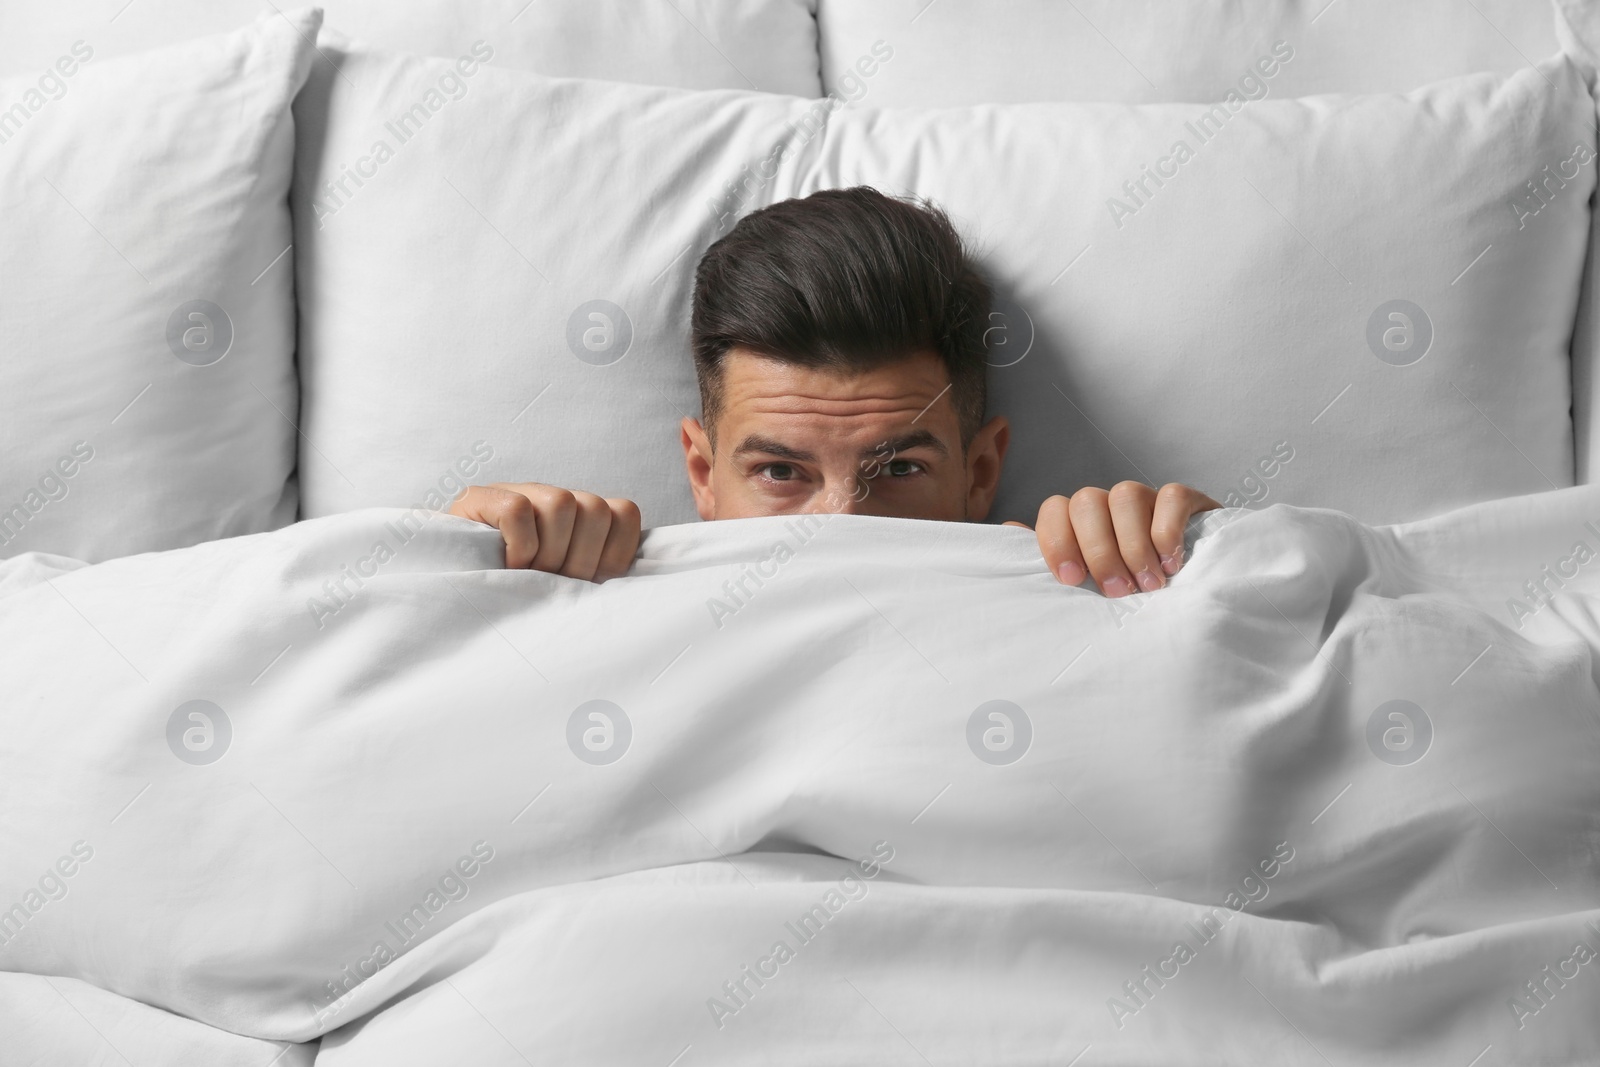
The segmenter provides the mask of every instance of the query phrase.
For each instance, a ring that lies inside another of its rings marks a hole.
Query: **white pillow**
[[[1600,405],[1600,374],[1596,373],[1600,358],[1600,263],[1597,259],[1597,249],[1600,245],[1600,213],[1591,218],[1590,246],[1571,351],[1573,379],[1573,414],[1576,460],[1575,476],[1578,482],[1588,484],[1600,476],[1600,434],[1594,424]],[[1592,90],[1595,84],[1594,70],[1600,62],[1600,6],[1589,0],[1558,0],[1563,19],[1557,21],[1563,48],[1589,76]]]
[[[1075,0],[1007,0],[820,0],[817,17],[824,87],[848,96],[860,95],[862,78],[850,76],[853,66],[880,39],[893,49],[896,59],[884,74],[866,81],[866,101],[876,106],[946,106],[998,102],[1059,101],[1167,102],[1220,100],[1278,40],[1288,41],[1296,56],[1273,88],[1278,97],[1330,92],[1403,92],[1430,81],[1477,71],[1511,72],[1557,52],[1551,0]]]
[[[1124,479],[1193,484],[1229,505],[1286,503],[1342,509],[1370,523],[1410,521],[1471,502],[1573,485],[1570,348],[1595,186],[1594,100],[1578,69],[1561,56],[1510,75],[1472,75],[1407,94],[1138,106],[1042,105],[857,115],[837,128],[810,188],[868,182],[933,198],[962,220],[986,251],[1001,288],[1031,316],[1035,348],[1021,364],[991,371],[991,406],[1017,423],[1002,516],[1029,515],[1048,492]],[[1162,163],[1181,139],[1195,151],[1187,163]],[[1161,186],[1143,176],[1157,165],[1177,172]],[[1529,192],[1533,179],[1548,182],[1548,203]],[[1123,183],[1136,180],[1154,195],[1130,197]]]
[[[552,74],[696,88],[743,88],[810,96],[820,96],[813,0],[323,0],[327,27],[389,49],[453,58],[483,39],[494,51],[497,65]],[[272,9],[260,0],[109,0],[91,4],[81,0],[0,0],[0,76],[33,72],[49,64],[65,44],[82,37],[103,59],[240,26]]]
[[[341,61],[350,81],[316,72],[299,106],[331,118],[325,140],[309,127],[296,186],[306,432],[317,451],[301,454],[305,513],[311,517],[371,504],[413,504],[462,480],[533,479],[638,499],[651,526],[693,519],[674,427],[698,406],[687,342],[691,276],[699,254],[739,212],[821,187],[868,183],[941,201],[976,243],[1013,310],[991,375],[993,404],[1015,422],[1013,453],[996,517],[1030,517],[1044,495],[1125,478],[1189,481],[1226,500],[1329,505],[1379,523],[1423,516],[1463,503],[1572,483],[1569,346],[1596,166],[1572,160],[1596,107],[1585,84],[1564,60],[1508,76],[1482,75],[1437,84],[1415,94],[1159,106],[1041,105],[926,111],[841,110],[815,135],[828,104],[741,93],[691,93],[478,70],[465,91],[380,164],[374,142],[453,68],[436,61],[357,51]],[[1530,160],[1571,169],[1571,178],[1536,215],[1510,207],[1536,169]],[[1400,299],[1424,308],[1433,340],[1394,354],[1423,322],[1388,318]],[[325,183],[359,166],[369,176],[332,198]],[[1192,143],[1188,162],[1162,164],[1180,138]],[[1161,188],[1143,176],[1148,165],[1175,169]],[[1136,179],[1154,194],[1131,203],[1122,184]],[[1200,143],[1202,115],[1217,129]]]
[[[38,550],[90,561],[268,529],[293,519],[298,391],[294,366],[293,262],[288,202],[294,135],[290,103],[307,75],[319,13],[270,17],[243,30],[120,60],[106,60],[86,42],[63,42],[48,74],[0,81],[0,279],[0,456],[0,556]]]
[[[689,279],[714,223],[703,204],[721,180],[768,148],[781,123],[806,105],[793,97],[731,92],[697,93],[605,82],[550,79],[477,62],[469,53],[455,63],[328,44],[343,77],[319,64],[295,106],[301,129],[295,188],[302,395],[308,446],[301,453],[302,515],[309,518],[371,505],[436,505],[469,481],[538,480],[636,499],[655,525],[693,519],[675,426],[699,406],[687,345]]]

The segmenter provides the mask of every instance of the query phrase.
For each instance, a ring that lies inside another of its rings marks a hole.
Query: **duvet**
[[[1190,561],[1166,590],[1115,601],[1055,584],[1023,529],[850,517],[742,520],[650,530],[631,575],[601,586],[501,568],[495,531],[424,511],[360,511],[258,535],[87,566],[35,555],[0,564],[0,965],[0,1026],[7,1062],[46,1059],[68,1039],[166,1062],[321,1063],[845,1064],[1591,1063],[1600,1057],[1600,490],[1580,488],[1471,507],[1424,523],[1369,529],[1338,513],[1285,507],[1209,513],[1192,523]],[[60,1033],[18,1005],[54,1004]]]

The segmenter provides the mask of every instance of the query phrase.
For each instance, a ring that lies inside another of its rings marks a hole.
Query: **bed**
[[[141,1],[5,10],[0,56],[0,687],[0,1063],[374,1064],[489,1063],[1586,1064],[1600,1060],[1600,488],[1593,487],[1597,8],[1581,1],[1137,3],[813,0],[268,5]],[[1017,426],[997,516],[1027,520],[1046,495],[1125,479],[1196,484],[1226,505],[1190,523],[1187,565],[1165,590],[1118,600],[1056,585],[1027,530],[846,515],[695,522],[674,436],[699,403],[687,348],[688,297],[699,253],[751,209],[858,183],[941,203],[978,250],[997,293],[989,340],[991,406]],[[468,483],[537,479],[638,500],[649,528],[630,574],[600,585],[502,567],[498,532],[441,511]]]

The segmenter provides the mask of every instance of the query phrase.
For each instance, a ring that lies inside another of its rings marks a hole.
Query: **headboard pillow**
[[[87,41],[67,42],[44,74],[0,81],[0,338],[0,557],[41,550],[91,561],[272,528],[293,520],[298,390],[294,366],[293,262],[288,197],[294,141],[291,101],[306,77],[319,13],[310,11],[265,19],[245,29],[118,60],[105,59]]]
[[[812,96],[820,95],[813,0],[458,0],[322,0],[328,28],[380,47],[454,59],[482,40],[493,52],[496,65],[562,76],[577,76],[693,88],[738,88]],[[44,69],[65,43],[81,38],[104,59],[243,25],[272,7],[256,0],[81,0],[41,3],[37,0],[0,0],[0,77]]]
[[[651,526],[693,519],[674,427],[698,403],[687,345],[688,296],[697,256],[744,211],[817,188],[862,183],[943,203],[980,251],[1003,297],[995,321],[991,409],[1012,416],[1015,440],[997,516],[1029,518],[1044,495],[1127,478],[1188,481],[1229,502],[1286,502],[1342,508],[1373,522],[1408,520],[1472,501],[1572,484],[1568,349],[1588,235],[1595,102],[1579,73],[1563,58],[1512,74],[1459,77],[1408,94],[1246,100],[1207,105],[1021,105],[942,110],[872,110],[738,92],[693,93],[476,69],[466,92],[402,138],[389,125],[456,68],[451,63],[359,49],[338,58],[349,80],[318,70],[298,103],[303,135],[295,192],[306,441],[301,468],[307,516],[368,505],[425,503],[465,480],[533,479],[638,499]]]
[[[865,101],[876,106],[948,106],[1010,102],[1213,102],[1234,91],[1277,40],[1287,41],[1296,55],[1275,78],[1272,93],[1279,98],[1331,92],[1405,92],[1433,80],[1482,71],[1510,73],[1558,51],[1552,0],[1194,0],[1010,0],[819,0],[817,18],[824,87],[858,95],[857,58],[875,41],[882,40],[895,50],[897,62],[865,88]]]
[[[1591,235],[1571,353],[1573,381],[1573,415],[1575,446],[1575,475],[1578,482],[1588,484],[1600,476],[1600,435],[1595,424],[1600,405],[1600,301],[1600,211],[1591,217]],[[1600,5],[1591,0],[1558,0],[1560,15],[1557,25],[1562,47],[1589,79],[1592,91],[1595,87],[1600,60]],[[1596,126],[1600,129],[1600,111],[1596,114]]]

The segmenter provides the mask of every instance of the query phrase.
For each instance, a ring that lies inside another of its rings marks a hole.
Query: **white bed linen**
[[[69,976],[252,1038],[302,1042],[328,1030],[328,1063],[514,1062],[548,1055],[574,1062],[742,1062],[837,1063],[994,1058],[1010,1063],[1124,1063],[1466,1062],[1492,1044],[1499,1062],[1585,1062],[1600,1052],[1593,961],[1541,1005],[1518,987],[1600,941],[1600,738],[1595,673],[1600,490],[1587,487],[1480,505],[1409,527],[1369,529],[1338,513],[1278,507],[1206,517],[1190,563],[1167,590],[1115,603],[1050,580],[1027,530],[835,516],[802,540],[787,518],[653,529],[631,576],[602,585],[498,568],[498,534],[449,516],[430,519],[402,546],[398,510],[354,512],[263,534],[63,572],[0,598],[0,910],[62,872],[0,948],[0,969]],[[724,991],[816,903],[830,911],[820,933],[744,1004]],[[995,755],[974,715],[995,699],[1024,708],[1033,736]],[[1546,568],[1569,573],[1552,604],[1510,608]],[[613,711],[610,749],[582,709],[612,700],[632,725],[629,743]],[[861,896],[834,909],[826,892],[862,857]],[[1126,991],[1148,965],[1177,974],[1137,999]],[[192,700],[214,701],[210,724],[182,716]],[[1396,699],[1415,704],[1404,723],[1379,713]],[[1169,964],[1181,939],[1195,958]]]
[[[5,972],[0,973],[0,1064],[36,1067],[145,1067],[310,1067],[318,1052],[314,1043],[292,1045],[241,1036],[122,997],[76,979]]]

